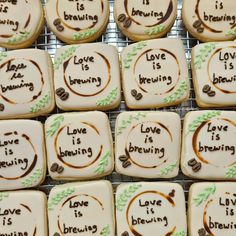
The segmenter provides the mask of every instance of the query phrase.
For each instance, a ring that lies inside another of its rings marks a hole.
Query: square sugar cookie
[[[115,155],[116,171],[121,174],[130,176],[148,178],[170,178],[178,176],[180,155],[181,139],[181,123],[179,115],[177,113],[167,112],[145,111],[141,111],[139,112],[124,112],[118,115],[116,123],[115,142]]]
[[[0,234],[6,236],[4,235],[15,236],[29,236],[33,235],[42,236],[48,236],[47,217],[47,200],[46,196],[43,192],[37,191],[11,191],[9,192],[0,192]]]
[[[9,120],[7,121],[0,121],[0,187],[0,191],[5,190],[21,189],[26,188],[34,187],[40,184],[44,181],[46,173],[46,156],[44,143],[44,139],[43,126],[40,122],[31,120]]]
[[[192,53],[192,63],[193,79],[196,96],[197,104],[201,107],[215,107],[236,106],[236,42],[213,42],[211,43],[199,44],[193,48]]]
[[[113,145],[109,121],[107,116],[104,112],[94,111],[93,112],[73,113],[63,113],[50,116],[47,120],[45,124],[46,143],[47,149],[49,174],[54,179],[88,179],[101,177],[110,174],[114,168]]]
[[[189,112],[186,116],[184,122],[182,149],[181,167],[184,174],[193,178],[201,179],[226,180],[236,180],[236,128],[236,111],[204,110],[206,111],[197,111]]]
[[[80,235],[94,235],[115,236],[115,225],[114,206],[112,184],[108,181],[95,181],[93,182],[84,182],[59,185],[53,188],[50,193],[48,201],[49,230],[49,235],[54,236],[71,235],[69,236]]]
[[[189,96],[189,89],[188,68],[184,49],[182,41],[179,39],[157,39],[155,40],[144,41],[127,46],[122,52],[121,56],[122,68],[122,81],[125,100],[128,107],[132,109],[140,109],[164,107],[179,104],[182,102],[187,100]]]
[[[56,99],[57,106],[63,110],[107,110],[115,108],[120,104],[121,96],[120,73],[119,58],[117,50],[114,46],[100,43],[90,43],[92,44],[87,44],[68,46],[64,46],[57,50],[54,62],[54,75]]]
[[[171,183],[164,183],[160,182],[156,183],[146,182],[139,182],[135,183],[126,183],[118,186],[116,194],[116,208],[117,230],[117,236],[137,236],[135,235],[151,236],[158,235],[187,236],[187,228],[186,217],[185,200],[183,188],[179,184]]]
[[[192,185],[190,189],[189,196],[189,209],[188,216],[189,236],[206,236],[210,235],[219,236],[235,236],[236,228],[235,220],[236,208],[236,183],[230,182],[219,182],[217,183],[205,182],[203,183],[197,183]]]
[[[48,113],[52,111],[55,105],[53,89],[53,70],[51,58],[48,53],[42,50],[34,49],[25,49],[23,50],[19,50],[4,52],[0,52],[0,119],[34,117]]]

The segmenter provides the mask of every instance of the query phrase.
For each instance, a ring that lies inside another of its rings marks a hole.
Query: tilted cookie
[[[110,11],[109,6],[109,0],[85,0],[81,1],[75,0],[48,0],[45,6],[45,12],[46,18],[48,25],[55,35],[61,40],[69,44],[89,42],[94,41],[101,36],[101,35],[106,29],[109,19],[109,15]]]
[[[105,44],[95,43],[93,44],[77,45],[61,47],[57,52],[54,63],[56,99],[57,106],[64,110],[106,110],[115,108],[119,105],[121,98],[119,59],[117,50],[115,47]]]
[[[200,44],[194,47],[192,51],[192,65],[194,88],[195,86],[196,100],[200,107],[219,107],[232,106],[236,105],[236,42],[220,42],[218,43],[208,43]]]
[[[87,182],[73,183],[55,186],[51,191],[49,196],[48,203],[49,229],[49,235],[54,236],[71,235],[69,236],[80,235],[90,236],[89,235],[115,236],[115,225],[113,193],[112,186],[109,181],[95,181],[93,182]]]
[[[24,50],[19,50],[4,52],[0,52],[0,119],[35,117],[40,115],[49,113],[55,107],[53,88],[53,75],[51,58],[48,53],[42,50],[32,49],[22,49]]]
[[[124,112],[117,116],[115,138],[116,138],[115,145],[115,153],[116,171],[119,173],[130,176],[149,178],[171,178],[178,175],[179,167],[181,139],[181,124],[179,114],[168,112]]]
[[[43,127],[41,123],[37,121],[27,120],[10,120],[6,121],[0,121],[0,190],[7,190],[27,188],[33,187],[38,185],[43,182],[46,172],[46,159],[44,146],[44,142]]]
[[[217,183],[209,182],[203,183],[197,183],[192,185],[190,190],[189,197],[189,212],[188,216],[189,228],[189,236],[206,236],[210,235],[219,236],[225,235],[230,236],[235,236],[236,226],[235,222],[236,206],[236,183],[228,182],[221,182]]]
[[[136,183],[128,183],[119,185],[116,194],[116,206],[117,228],[117,234],[118,236],[153,235],[158,235],[187,236],[187,228],[185,208],[185,199],[183,189],[180,185],[172,183],[158,183],[138,182]]]
[[[213,1],[207,0],[209,1],[203,0],[193,0],[191,1],[187,0],[183,0],[182,15],[183,20],[186,27],[189,32],[196,38],[204,42],[219,41],[225,41],[232,40],[236,38],[236,14],[235,16],[236,0],[217,0]]]
[[[31,45],[38,37],[44,25],[44,15],[41,0],[26,1],[18,0],[7,0],[1,1],[0,10],[0,26],[1,30],[0,35],[0,47],[3,47],[11,49],[25,48]]]
[[[65,113],[54,115],[48,118],[45,125],[46,138],[48,161],[48,167],[51,177],[55,179],[88,179],[95,178],[107,175],[111,173],[114,167],[113,150],[113,146],[111,132],[108,118],[105,113],[94,111],[95,112],[79,113]]]
[[[188,99],[189,93],[189,88],[188,69],[183,45],[180,39],[158,39],[154,40],[145,41],[130,45],[124,49],[121,56],[122,60],[122,80],[125,100],[128,107],[134,109],[141,109],[163,107],[180,104],[182,102]]]
[[[201,179],[228,180],[235,180],[236,178],[236,136],[236,111],[206,111],[196,111],[188,113],[185,118],[184,124],[183,137],[182,152],[181,167],[184,174],[193,178]]]
[[[39,236],[47,236],[48,234],[46,209],[47,201],[46,195],[42,192],[38,191],[12,191],[8,192],[0,192],[0,223],[1,235],[22,236],[38,235]]]
[[[116,22],[123,33],[132,40],[137,41],[161,37],[168,33],[173,25],[175,21],[177,14],[177,0],[137,0],[139,1],[131,0],[114,0],[114,17]]]

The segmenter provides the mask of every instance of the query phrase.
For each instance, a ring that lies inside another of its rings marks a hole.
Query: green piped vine
[[[175,233],[171,236],[186,236],[186,235],[185,231],[179,231]]]
[[[0,192],[0,201],[1,201],[6,198],[9,197],[9,193],[7,192]]]
[[[0,61],[2,61],[6,56],[7,58],[7,52],[0,52]]]
[[[75,188],[68,188],[59,192],[54,196],[49,199],[48,204],[48,210],[51,211],[54,209],[53,206],[57,206],[61,201],[63,199],[69,196],[73,193],[75,192]]]
[[[236,177],[236,165],[229,167],[226,172],[226,177],[228,178],[232,178]]]
[[[100,236],[108,236],[110,233],[110,226],[108,225],[106,226],[102,229],[102,230],[100,234]]]
[[[199,54],[197,54],[194,60],[194,65],[196,69],[201,69],[202,67],[202,65],[205,61],[206,63],[207,58],[216,47],[216,44],[214,43],[205,43],[203,47],[199,50]]]
[[[31,187],[40,182],[39,181],[41,178],[42,180],[42,176],[43,172],[42,169],[36,169],[30,177],[23,181],[22,180],[22,185],[25,187]]]
[[[213,185],[206,188],[200,193],[198,194],[196,198],[193,199],[194,202],[197,207],[201,205],[202,203],[207,201],[211,195],[213,195],[216,191],[216,186],[214,183]]]
[[[23,31],[25,32],[21,32],[18,34],[14,35],[10,38],[8,39],[8,43],[11,44],[16,44],[20,42],[28,37],[30,33],[29,31]]]
[[[119,211],[123,211],[123,210],[125,207],[128,201],[137,190],[143,186],[140,184],[132,184],[121,193],[118,196],[116,200],[116,209]]]
[[[226,36],[231,36],[229,35],[235,36],[236,34],[236,27],[232,28],[234,29],[229,30],[226,34]]]
[[[173,163],[167,166],[160,170],[160,175],[163,176],[167,175],[172,172],[174,171],[174,170],[177,166],[177,162],[175,163]]]
[[[49,128],[46,132],[46,135],[52,137],[57,131],[60,127],[62,122],[64,121],[64,116],[62,115],[58,115],[60,116],[57,116],[54,118],[52,123]]]
[[[90,37],[94,35],[97,31],[94,29],[90,29],[86,30],[82,32],[77,33],[73,35],[73,39],[76,40],[82,40]]]
[[[165,27],[164,25],[160,25],[153,27],[144,31],[146,35],[147,34],[150,35],[154,35],[158,34],[163,31],[164,31]]]
[[[221,111],[210,111],[196,118],[193,122],[188,125],[188,131],[191,132],[195,132],[196,130],[202,123],[207,121],[211,119],[220,115],[221,115]]]
[[[138,54],[138,52],[144,48],[146,45],[147,47],[147,42],[143,41],[136,44],[136,45],[132,47],[131,51],[127,54],[126,58],[123,60],[124,66],[125,69],[129,69],[130,67],[131,62],[132,62],[134,57]]]
[[[113,89],[109,94],[108,94],[106,98],[99,100],[96,104],[101,107],[110,105],[114,102],[117,97],[118,93],[118,88]]]
[[[125,120],[120,121],[120,124],[118,125],[117,132],[116,134],[118,135],[122,134],[123,130],[125,130],[133,121],[137,121],[141,119],[142,118],[144,118],[148,115],[146,114],[141,112],[137,112],[139,113],[129,115],[129,117]]]
[[[184,82],[183,80],[173,94],[170,95],[165,98],[164,97],[164,102],[167,103],[171,103],[176,102],[176,100],[180,99],[185,93],[188,89],[188,85],[187,78]]]
[[[105,168],[108,164],[108,159],[111,155],[109,149],[101,159],[99,163],[97,169],[96,167],[95,173],[99,174],[100,175],[104,173],[105,172]]]
[[[54,68],[55,70],[59,69],[60,66],[65,60],[70,58],[75,52],[78,47],[79,46],[71,46],[62,53],[55,58],[54,63]]]
[[[50,94],[46,94],[43,98],[38,101],[34,106],[30,108],[30,112],[32,113],[36,113],[40,111],[44,108],[46,107],[50,100]]]

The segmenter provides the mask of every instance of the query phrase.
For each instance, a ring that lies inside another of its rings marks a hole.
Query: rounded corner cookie
[[[90,0],[78,1],[56,0],[50,0],[46,2],[45,9],[45,14],[47,22],[49,27],[58,38],[64,42],[71,44],[90,42],[94,41],[101,36],[106,29],[109,19],[110,9],[108,0]]]

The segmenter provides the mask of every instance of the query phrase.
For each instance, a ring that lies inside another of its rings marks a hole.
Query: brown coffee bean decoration
[[[131,166],[131,163],[128,159],[126,162],[125,160],[122,164],[123,169],[124,168],[129,168],[127,167]]]
[[[125,29],[126,28],[129,28],[131,26],[132,22],[133,21],[129,18],[126,18],[123,25]]]
[[[61,100],[64,101],[68,99],[69,97],[69,93],[68,92],[64,92],[60,97]]]
[[[214,97],[216,94],[216,92],[214,91],[209,91],[208,94],[209,97]]]
[[[65,91],[65,89],[61,87],[57,89],[56,90],[56,95],[58,95],[60,97]]]
[[[169,193],[169,196],[173,198],[174,196],[175,198],[175,190],[171,190],[173,191]]]
[[[199,229],[198,232],[199,236],[206,236],[206,231],[203,227],[202,229]]]
[[[4,111],[5,107],[4,104],[0,104],[0,112]]]
[[[54,26],[60,25],[61,23],[61,22],[60,18],[58,18],[53,21]]]
[[[63,166],[59,166],[57,170],[57,173],[61,174],[64,170],[64,167]]]
[[[60,32],[64,31],[64,26],[59,24],[59,25],[56,26],[56,29]]]
[[[50,169],[52,173],[53,172],[57,172],[59,165],[57,163],[53,163]]]
[[[56,232],[56,234],[55,232],[53,236],[62,236],[60,234]]]
[[[118,17],[118,21],[120,22],[124,22],[126,19],[126,15],[124,14],[120,14]]]
[[[123,155],[119,157],[119,160],[123,162],[128,160],[128,157],[124,155]]]
[[[211,87],[209,85],[205,85],[202,90],[204,92],[202,93],[207,93],[211,91]]]
[[[135,98],[137,101],[141,100],[143,97],[144,96],[140,93],[138,93]]]
[[[202,24],[200,20],[196,20],[193,24],[193,27],[197,29],[198,28],[202,25],[200,24]]]
[[[194,158],[188,161],[188,165],[192,167],[197,164],[197,162]]]
[[[192,167],[193,172],[197,173],[198,172],[201,170],[202,166],[203,165],[199,162]]]
[[[122,233],[121,236],[129,236],[129,233],[126,231]]]
[[[137,90],[133,89],[131,91],[131,95],[134,97],[136,97],[138,93]]]
[[[197,32],[199,33],[203,33],[204,32],[204,28],[203,27],[199,27],[198,29],[197,27]]]

